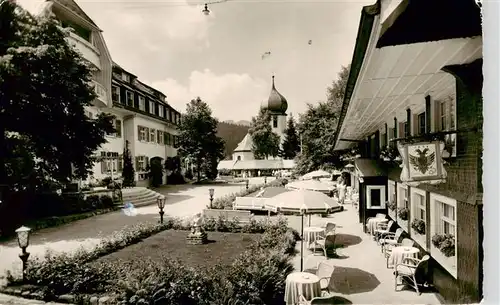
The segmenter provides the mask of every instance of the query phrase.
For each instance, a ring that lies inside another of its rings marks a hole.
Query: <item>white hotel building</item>
[[[115,122],[116,134],[106,136],[108,141],[96,152],[98,156],[104,153],[113,153],[121,156],[128,140],[136,174],[136,179],[139,185],[144,185],[147,179],[146,168],[149,161],[154,158],[160,158],[163,164],[167,158],[177,156],[175,145],[177,141],[177,125],[180,121],[180,113],[169,105],[164,94],[140,82],[137,77],[114,63],[108,50],[101,31],[97,26],[73,0],[49,0],[42,5],[45,13],[52,12],[64,27],[70,27],[74,29],[68,40],[96,69],[93,78],[97,97],[86,110],[88,116],[93,117],[102,112],[113,114],[116,118]],[[93,171],[93,179],[99,180],[112,175],[116,177],[120,176],[123,163],[120,159],[95,163]]]

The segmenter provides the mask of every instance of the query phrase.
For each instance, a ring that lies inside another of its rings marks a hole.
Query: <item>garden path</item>
[[[124,227],[148,221],[157,221],[159,217],[157,205],[151,205],[138,208],[138,215],[133,217],[125,216],[122,211],[118,211],[100,215],[52,228],[43,229],[35,232],[31,235],[28,250],[32,256],[43,256],[47,249],[57,252],[70,252],[75,251],[81,247],[88,248],[95,247],[103,237],[110,236],[113,232],[123,229]],[[245,188],[245,184],[216,184],[214,185],[170,185],[156,190],[167,196],[167,205],[165,209],[166,216],[181,217],[189,217],[201,212],[209,203],[209,188],[215,188],[215,198],[239,191]],[[0,244],[0,286],[6,282],[1,278],[8,269],[14,272],[21,272],[21,262],[18,256],[20,252],[16,239]],[[250,185],[264,183],[264,178],[250,178]],[[268,178],[268,182],[274,180]]]

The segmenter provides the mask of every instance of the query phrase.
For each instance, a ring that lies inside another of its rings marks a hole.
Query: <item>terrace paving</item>
[[[333,274],[334,280],[342,289],[343,293],[334,294],[349,300],[354,304],[441,304],[436,293],[424,292],[420,295],[410,288],[406,288],[402,291],[395,291],[393,270],[386,268],[386,261],[375,241],[367,234],[363,232],[362,224],[358,223],[357,211],[349,205],[345,205],[345,211],[334,214],[328,218],[322,218],[318,216],[312,216],[311,226],[322,226],[329,222],[337,223],[337,235],[336,244],[345,244],[344,248],[337,249],[337,254],[341,257],[325,259],[324,255],[318,251],[314,256],[310,250],[304,250],[304,269],[316,268],[318,262],[322,261],[332,266],[340,267]],[[300,232],[300,216],[287,216],[290,226]],[[293,263],[296,270],[300,270],[300,253],[293,258]],[[374,283],[370,283],[369,274],[373,274],[380,284],[373,289]],[[304,217],[304,226],[308,226],[308,221]],[[300,252],[300,241],[295,248]],[[348,274],[352,272],[352,277]]]

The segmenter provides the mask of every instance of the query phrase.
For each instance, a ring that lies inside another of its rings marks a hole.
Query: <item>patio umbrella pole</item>
[[[304,223],[304,215],[305,214],[301,213],[301,253],[300,270],[302,273],[303,269],[303,245],[304,233],[303,235],[304,229],[303,231]]]

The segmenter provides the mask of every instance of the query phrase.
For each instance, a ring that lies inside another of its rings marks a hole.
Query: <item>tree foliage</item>
[[[281,153],[281,157],[285,159],[294,159],[300,151],[300,143],[298,134],[295,125],[294,117],[290,115],[290,117],[287,123],[287,127],[284,133],[284,140],[282,146]]]
[[[212,112],[209,106],[198,97],[187,104],[186,112],[179,128],[180,132],[179,139],[179,154],[184,157],[189,158],[195,164],[197,171],[197,176],[198,182],[201,178],[201,173],[204,172],[208,179],[217,177],[217,163],[224,158],[224,140],[217,135],[217,129],[218,121],[212,116]]]
[[[123,167],[122,171],[123,185],[125,187],[131,187],[135,186],[135,171],[133,165],[131,153],[129,147],[129,142],[130,141],[126,140],[123,155]]]
[[[270,156],[274,157],[278,156],[280,148],[280,138],[277,134],[272,131],[271,122],[271,116],[269,112],[265,109],[261,108],[258,115],[256,117],[252,117],[251,125],[249,131],[249,133],[252,138],[253,144],[252,149],[255,159],[266,159]]]
[[[115,132],[110,115],[102,114],[95,119],[88,119],[84,112],[84,106],[89,106],[96,96],[91,82],[92,72],[90,67],[79,54],[65,40],[69,33],[68,29],[63,29],[58,21],[48,16],[34,17],[11,1],[2,1],[0,7],[0,183],[25,189],[50,180],[66,182],[74,178],[85,178],[91,171],[94,162],[93,153],[98,147],[106,142],[105,134]],[[19,164],[20,157],[24,162]]]
[[[342,106],[346,86],[350,68],[342,66],[337,78],[327,90],[327,101],[313,105],[309,104],[307,111],[300,116],[298,127],[299,134],[302,136],[302,151],[297,158],[297,166],[296,170],[298,174],[304,174],[311,171],[319,169],[325,166],[331,166],[335,167],[341,165],[340,154],[334,151],[334,140]]]

